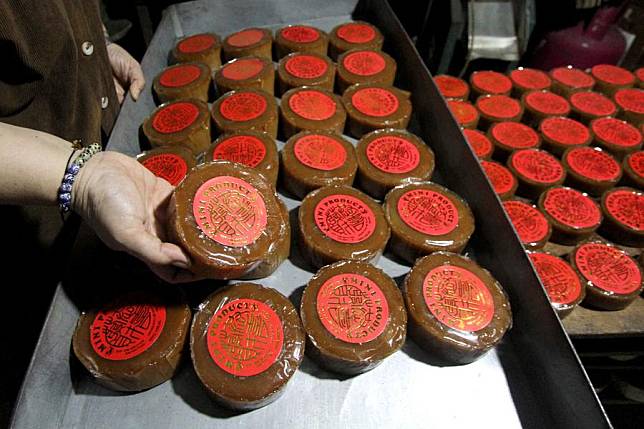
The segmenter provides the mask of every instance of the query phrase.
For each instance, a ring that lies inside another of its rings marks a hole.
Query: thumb
[[[137,101],[139,96],[143,89],[145,85],[145,79],[140,65],[136,60],[132,60],[133,64],[130,68],[130,74],[129,78],[130,82],[130,93],[133,100]]]
[[[189,259],[178,246],[170,243],[164,243],[156,236],[147,231],[138,231],[137,233],[131,234],[127,234],[120,240],[120,247],[128,253],[136,257],[149,265],[157,266],[172,265],[182,268],[187,268],[191,265]]]

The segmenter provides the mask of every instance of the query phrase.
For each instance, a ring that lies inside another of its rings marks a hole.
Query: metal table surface
[[[348,379],[323,371],[307,357],[279,400],[264,408],[243,414],[235,414],[212,404],[187,362],[174,379],[140,394],[113,393],[93,383],[70,359],[70,340],[82,301],[75,294],[90,294],[93,281],[64,283],[58,287],[17,404],[12,423],[14,428],[77,427],[160,427],[268,427],[313,428],[336,427],[368,428],[377,427],[570,427],[570,422],[583,422],[585,427],[610,427],[608,422],[567,337],[560,326],[510,224],[476,160],[398,21],[383,0],[366,1],[358,5],[384,32],[397,51],[390,51],[398,61],[402,87],[413,90],[416,121],[414,132],[423,135],[437,153],[440,178],[469,201],[478,220],[478,231],[469,249],[505,285],[512,300],[515,326],[499,348],[471,365],[454,367],[430,366],[423,352],[411,341],[371,372]],[[148,86],[138,102],[125,101],[107,148],[134,155],[140,151],[138,140],[139,126],[155,107],[149,88],[154,76],[166,66],[168,51],[180,35],[214,30],[222,36],[248,26],[279,27],[287,23],[306,23],[328,31],[337,24],[353,19],[355,1],[284,0],[277,2],[256,2],[245,0],[212,0],[172,5],[165,14],[142,62]],[[271,276],[258,282],[275,288],[294,300],[313,273],[300,262],[296,248],[289,259]],[[84,268],[100,278],[104,263],[102,247],[89,231],[83,230],[78,238],[73,265]],[[385,256],[377,264],[398,281],[410,269]],[[284,198],[290,210],[300,202]]]

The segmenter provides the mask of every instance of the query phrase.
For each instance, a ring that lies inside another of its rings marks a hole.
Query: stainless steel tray
[[[11,425],[16,428],[82,427],[95,428],[131,427],[136,428],[266,427],[311,428],[342,427],[360,428],[481,427],[565,427],[604,428],[610,425],[569,340],[555,316],[508,219],[408,36],[384,0],[350,1],[283,0],[279,1],[213,0],[179,4],[168,8],[142,62],[148,83],[167,63],[167,54],[178,36],[211,30],[224,35],[248,26],[278,27],[288,23],[308,23],[328,31],[337,24],[352,19],[364,19],[377,25],[387,38],[385,48],[399,63],[398,87],[412,91],[415,113],[410,129],[425,139],[435,152],[438,160],[437,179],[467,199],[477,219],[477,231],[467,251],[498,278],[510,295],[514,316],[514,327],[496,350],[469,366],[439,368],[428,364],[424,353],[409,339],[402,350],[371,372],[352,378],[341,378],[320,369],[307,358],[277,402],[249,413],[236,415],[214,405],[200,386],[189,362],[174,379],[148,391],[127,395],[112,393],[95,384],[76,367],[69,353],[71,334],[83,300],[109,271],[113,258],[90,232],[82,229],[74,251],[71,278],[58,287],[18,400]],[[134,155],[139,152],[138,127],[155,106],[148,88],[137,104],[126,100],[107,148]],[[294,300],[313,273],[303,267],[296,251],[272,276],[259,282],[277,289]],[[401,279],[409,268],[385,256],[377,264],[394,278]],[[213,287],[195,285],[190,294],[205,295]],[[93,272],[90,278],[77,275],[80,270]],[[299,202],[285,198],[290,210]]]

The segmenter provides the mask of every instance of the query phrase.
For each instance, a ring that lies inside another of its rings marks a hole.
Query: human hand
[[[119,103],[123,102],[126,90],[129,86],[130,93],[134,101],[137,100],[145,84],[145,79],[140,65],[127,51],[117,44],[112,43],[107,46],[108,57],[112,70],[114,82]]]
[[[125,155],[114,152],[101,152],[92,157],[78,173],[72,194],[72,207],[93,229],[107,246],[114,250],[127,252],[145,262],[155,274],[164,280],[173,283],[193,281],[198,279],[189,271],[190,263],[189,257],[177,245],[166,242],[166,210],[173,188],[168,182],[155,176],[135,160]]]

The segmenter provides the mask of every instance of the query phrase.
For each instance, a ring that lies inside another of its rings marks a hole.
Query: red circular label
[[[621,108],[627,111],[643,114],[644,112],[644,90],[630,88],[632,89],[624,89],[618,90],[615,94],[615,101],[619,104]]]
[[[613,118],[600,118],[592,122],[591,128],[597,137],[610,144],[626,148],[640,145],[642,142],[642,135],[636,128],[626,122]]]
[[[189,102],[175,102],[177,103],[170,104],[157,111],[152,121],[153,128],[160,133],[169,134],[179,132],[187,128],[194,123],[199,116],[199,107]]]
[[[213,36],[206,34],[200,34],[198,35],[190,36],[179,42],[178,46],[178,50],[183,53],[198,53],[206,50],[211,48],[215,43],[215,39]]]
[[[338,37],[350,43],[357,44],[368,43],[375,39],[376,35],[376,31],[369,25],[358,23],[349,23],[339,27],[336,33]]]
[[[219,109],[222,116],[231,121],[241,122],[255,119],[261,116],[267,110],[267,102],[265,98],[258,94],[250,92],[237,92],[225,98],[221,103]]]
[[[492,295],[481,279],[467,269],[451,265],[445,265],[432,269],[426,276],[423,283],[423,295],[428,309],[437,320],[451,328],[463,331],[474,332],[487,327],[492,320],[495,310]]]
[[[337,107],[335,100],[326,94],[316,90],[300,90],[289,96],[288,104],[291,110],[302,118],[315,121],[321,121],[329,119],[336,113]]]
[[[489,156],[493,150],[493,146],[490,140],[481,131],[468,129],[464,129],[463,132],[468,142],[474,151],[478,158],[483,158]]]
[[[644,81],[644,67],[643,67],[636,69],[634,73],[640,81]]]
[[[470,103],[465,101],[457,100],[448,100],[447,103],[450,110],[453,114],[459,124],[464,125],[470,124],[476,121],[479,115],[479,114],[475,107]]]
[[[522,87],[533,90],[540,90],[547,89],[551,84],[551,80],[546,73],[539,70],[524,68],[521,68],[514,70],[510,73],[510,77],[513,82]]]
[[[380,117],[385,117],[394,114],[398,109],[399,105],[399,101],[396,95],[392,92],[382,88],[372,87],[357,90],[351,97],[351,103],[356,109],[367,116]]]
[[[282,324],[278,315],[269,305],[257,300],[244,298],[234,300],[222,306],[212,317],[208,325],[206,342],[209,353],[214,362],[223,370],[230,374],[240,377],[249,377],[262,373],[273,365],[281,353],[284,341],[284,336]]]
[[[492,136],[502,145],[515,149],[523,149],[535,147],[539,144],[539,136],[533,129],[526,125],[516,122],[500,122],[493,125],[491,132]]]
[[[327,72],[328,68],[327,62],[318,57],[304,54],[298,54],[288,59],[284,66],[287,72],[293,76],[303,79],[313,79],[321,77]]]
[[[201,185],[195,194],[193,202],[193,214],[198,227],[209,238],[224,246],[241,247],[254,243],[264,231],[267,224],[267,212],[263,197],[253,186],[241,179],[229,176],[218,176],[208,180]]]
[[[154,344],[163,331],[166,321],[166,308],[162,305],[147,303],[143,304],[144,299],[129,299],[137,297],[137,293],[132,293],[125,297],[117,300],[109,306],[109,309],[98,312],[90,327],[90,342],[94,351],[101,357],[105,359],[121,361],[131,359],[142,354]]]
[[[320,38],[320,34],[318,30],[312,27],[306,26],[296,25],[287,27],[281,30],[281,34],[284,39],[292,42],[301,43],[310,43],[315,41]]]
[[[316,307],[319,319],[327,330],[335,337],[345,342],[358,344],[365,343],[373,340],[383,333],[387,324],[389,313],[388,303],[384,294],[375,282],[364,276],[352,273],[345,273],[336,275],[326,280],[319,290],[317,296]]]
[[[499,163],[482,160],[480,162],[486,175],[490,181],[496,193],[502,195],[511,192],[516,183],[516,180],[513,175],[509,170]]]
[[[147,158],[141,163],[156,176],[166,180],[172,185],[175,186],[186,176],[188,168],[186,161],[179,155],[168,153],[163,153]]]
[[[540,125],[540,130],[545,137],[559,144],[571,146],[584,144],[588,142],[590,138],[590,133],[587,127],[581,123],[572,119],[557,117],[550,117],[543,120]]]
[[[535,182],[547,184],[556,182],[560,180],[564,177],[564,170],[560,162],[553,156],[546,152],[532,149],[526,149],[514,153],[511,157],[511,162],[516,171],[528,179]]]
[[[521,105],[517,100],[503,95],[491,95],[493,96],[481,97],[477,100],[476,104],[480,111],[489,116],[502,119],[513,119],[521,113]]]
[[[231,35],[227,38],[227,43],[232,46],[241,48],[249,46],[257,43],[261,41],[264,36],[264,32],[258,29],[248,29],[237,32]]]
[[[376,52],[372,51],[357,51],[347,54],[344,58],[342,63],[345,69],[351,73],[360,76],[372,76],[382,72],[386,67],[386,62],[383,56]]]
[[[444,235],[448,234],[457,228],[459,221],[459,216],[457,208],[451,200],[446,195],[427,189],[414,189],[403,194],[399,199],[397,205],[397,211],[401,219],[409,226],[415,230],[424,234],[435,236]]]
[[[400,174],[409,172],[416,168],[420,161],[420,153],[416,146],[406,139],[396,136],[382,136],[371,141],[366,148],[366,154],[367,158],[372,165],[378,169],[386,173]]]
[[[434,77],[434,81],[440,91],[444,97],[449,98],[462,98],[466,96],[468,92],[468,86],[466,82],[461,79],[452,76],[446,75],[440,75]]]
[[[625,190],[616,190],[607,194],[605,198],[605,205],[608,212],[613,217],[622,224],[635,231],[639,232],[644,231],[644,196],[641,192]]]
[[[294,153],[296,157],[302,164],[315,169],[325,171],[330,171],[338,168],[345,164],[347,153],[343,145],[334,139],[325,135],[315,134],[311,134],[302,137],[297,140],[294,145]]]
[[[556,94],[549,91],[535,91],[526,95],[525,102],[533,109],[547,115],[567,115],[570,111],[570,104],[566,99]]]
[[[628,159],[628,164],[635,174],[641,177],[644,177],[644,151],[638,151],[630,156]]]
[[[548,190],[543,202],[543,206],[547,213],[560,223],[573,228],[592,228],[598,226],[601,221],[601,213],[599,209],[592,199],[573,189],[565,188],[557,188]]]
[[[621,294],[629,294],[637,290],[641,287],[642,281],[641,273],[636,264],[626,253],[614,247],[598,243],[588,243],[579,247],[575,253],[575,264],[582,275],[597,287],[606,291]]]
[[[619,176],[621,168],[614,158],[602,151],[589,147],[580,147],[572,150],[566,155],[566,160],[571,170],[580,175],[595,181],[607,181],[616,180]]]
[[[172,67],[164,71],[159,78],[159,82],[162,86],[169,87],[179,87],[187,85],[193,82],[199,78],[201,74],[201,69],[194,65],[182,65],[178,66]]]
[[[562,67],[551,70],[551,74],[553,78],[565,85],[572,88],[591,88],[595,82],[593,78],[588,74],[581,70],[569,67]]]
[[[254,58],[243,58],[234,60],[233,60],[222,67],[221,72],[222,76],[231,80],[244,80],[252,78],[258,75],[264,69],[264,64],[260,59]]]
[[[551,302],[557,304],[567,305],[572,303],[579,298],[582,290],[581,281],[570,265],[560,258],[546,253],[530,253],[529,256],[546,291]]]
[[[592,91],[584,91],[580,92],[576,92],[570,96],[570,103],[577,109],[585,113],[595,116],[608,116],[613,115],[616,111],[616,107],[612,101],[603,95]]]
[[[472,74],[471,78],[472,84],[478,88],[481,92],[491,94],[505,94],[511,91],[512,87],[512,82],[508,77],[500,73],[492,71],[477,71]]]
[[[520,201],[505,201],[503,204],[505,210],[522,242],[526,244],[541,242],[547,236],[549,229],[549,225],[547,220],[543,214],[531,205]]]
[[[325,197],[317,204],[314,210],[314,217],[316,225],[321,232],[328,237],[338,242],[345,243],[358,243],[367,239],[372,235],[376,227],[376,220],[375,215],[369,206],[359,199],[349,195],[338,194]]]
[[[635,78],[633,74],[627,70],[613,65],[603,64],[592,67],[591,72],[596,79],[615,85],[628,85],[634,82]]]
[[[266,155],[266,148],[263,142],[257,137],[250,135],[237,135],[226,139],[220,143],[214,148],[213,155],[213,160],[225,160],[242,164],[252,168],[260,164],[264,159]]]

